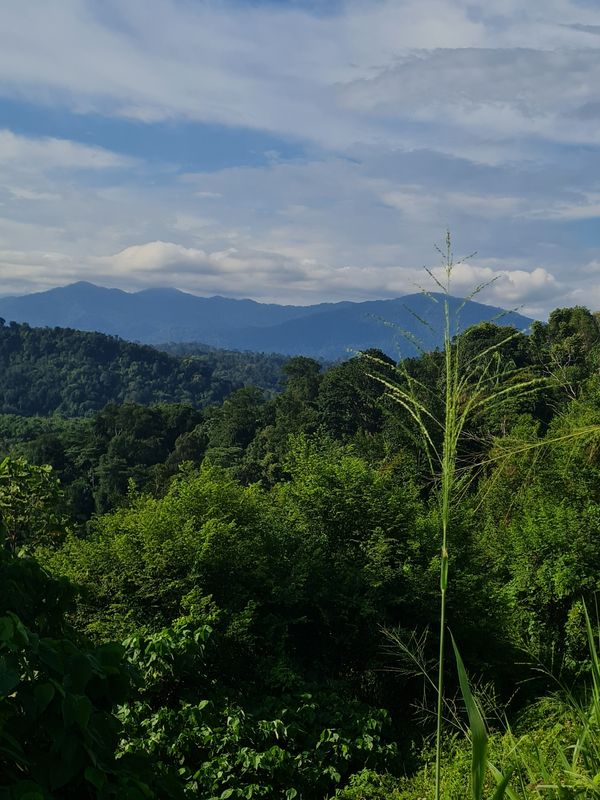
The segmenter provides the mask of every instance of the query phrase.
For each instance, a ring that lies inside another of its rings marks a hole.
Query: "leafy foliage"
[[[0,620],[0,793],[9,798],[37,798],[122,797],[141,798],[153,796],[149,787],[127,770],[126,763],[114,760],[120,729],[118,721],[110,711],[127,696],[129,679],[122,662],[122,649],[113,645],[103,645],[92,650],[83,650],[71,640],[42,637],[25,627],[15,613],[7,612]]]
[[[277,389],[282,358],[265,356],[260,359],[213,351],[198,355],[171,355],[153,348],[124,341],[116,337],[64,328],[33,328],[26,324],[11,323],[7,325],[0,325],[0,413],[27,415],[59,414],[65,417],[82,416],[102,408],[108,403],[186,403],[198,407],[220,401],[231,392],[247,383],[255,383],[271,390]]]
[[[33,547],[58,541],[66,532],[66,520],[60,513],[60,503],[62,495],[59,483],[52,473],[52,467],[48,465],[37,466],[29,464],[24,458],[12,459],[8,457],[0,464],[0,528],[5,546],[14,551],[23,546]]]
[[[327,368],[303,356],[288,361],[279,395],[241,385],[212,407],[197,408],[208,396],[187,392],[184,361],[166,356],[181,403],[114,402],[82,418],[1,416],[0,508],[5,542],[0,567],[0,798],[143,797],[324,799],[419,800],[433,795],[429,674],[440,640],[431,633],[438,613],[440,555],[437,535],[442,513],[435,498],[440,475],[432,474],[409,411],[388,398],[385,383],[407,390],[439,414],[446,387],[443,356],[436,351],[397,365],[377,350]],[[573,428],[593,430],[600,422],[596,318],[583,310],[559,310],[529,337],[487,323],[460,334],[449,350],[476,366],[497,350],[492,370],[471,372],[474,386],[551,376],[552,386],[498,407],[483,407],[467,419],[456,447],[458,481],[447,533],[448,569],[452,582],[447,611],[473,686],[458,663],[446,674],[448,716],[464,720],[455,692],[489,709],[483,686],[502,704],[514,727],[503,733],[497,720],[488,721],[488,758],[501,772],[512,771],[510,800],[554,796],[594,796],[593,766],[571,783],[563,757],[583,729],[580,710],[590,708],[582,682],[590,665],[590,638],[582,597],[592,609],[600,575],[598,538],[600,507],[597,436],[571,438]],[[465,799],[472,757],[460,733],[446,736],[442,754],[441,797]],[[544,712],[538,696],[550,692],[548,676],[531,670],[529,662],[553,664],[570,690],[570,700]],[[46,348],[55,334],[14,326],[0,331],[0,344],[28,340],[22,353]],[[475,796],[494,797],[496,778],[480,771],[473,782]],[[148,384],[152,401],[163,375],[126,367]],[[390,653],[381,626],[414,647]],[[64,334],[63,346],[87,364],[84,344]],[[124,366],[142,355],[110,339]],[[440,447],[440,431],[427,423],[433,447]],[[80,402],[72,413],[89,412]]]
[[[193,613],[176,621],[174,625],[151,635],[131,637],[126,643],[132,663],[140,670],[143,679],[138,701],[124,707],[121,713],[126,732],[125,752],[149,754],[156,768],[168,774],[176,771],[187,796],[209,798],[320,798],[360,765],[370,764],[383,767],[396,761],[397,749],[389,740],[389,718],[386,712],[369,708],[355,701],[346,701],[335,693],[301,691],[257,698],[231,695],[232,689],[222,685],[207,650],[215,646],[210,625]]]
[[[50,578],[35,561],[0,551],[0,734],[0,797],[9,799],[95,798],[126,797],[137,800],[158,796],[146,781],[152,774],[140,759],[117,760],[115,754],[122,728],[114,713],[117,704],[126,700],[132,678],[123,658],[124,649],[113,643],[92,647],[80,641],[65,622],[65,613],[73,606],[74,592],[67,583]]]

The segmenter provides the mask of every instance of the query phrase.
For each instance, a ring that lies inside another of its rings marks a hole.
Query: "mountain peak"
[[[396,358],[415,354],[415,348],[401,341],[397,331],[408,331],[427,348],[433,349],[441,344],[443,325],[443,305],[422,293],[393,299],[358,302],[326,303],[309,306],[287,306],[234,299],[221,296],[201,297],[168,287],[141,290],[133,293],[101,287],[87,281],[79,281],[66,286],[34,294],[0,299],[0,316],[10,321],[26,322],[33,326],[67,327],[116,335],[122,338],[149,344],[172,342],[200,342],[217,347],[310,356],[330,360],[347,357],[358,350],[378,348]],[[450,304],[453,314],[460,305],[460,330],[482,321],[514,326],[522,330],[529,327],[531,320],[513,312],[505,312],[495,307],[451,297]],[[419,318],[426,320],[429,329],[418,322]],[[433,335],[432,330],[441,332],[439,336]]]

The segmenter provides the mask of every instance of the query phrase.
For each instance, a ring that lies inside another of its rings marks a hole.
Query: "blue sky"
[[[167,285],[205,295],[218,294],[293,303],[399,296],[424,283],[422,265],[436,266],[434,244],[451,228],[457,253],[477,251],[476,256],[455,270],[455,293],[497,277],[481,298],[543,317],[552,307],[579,303],[600,309],[600,3],[564,0],[524,3],[520,0],[268,0],[101,0],[21,0],[4,5],[0,40],[0,294],[30,292],[82,279],[131,290]]]

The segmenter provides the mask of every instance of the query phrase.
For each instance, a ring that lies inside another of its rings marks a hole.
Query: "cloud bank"
[[[458,249],[478,254],[456,272],[456,293],[497,277],[481,297],[542,316],[555,305],[599,301],[597,261],[600,184],[596,177],[600,151],[600,9],[575,0],[548,0],[543,6],[507,0],[490,5],[478,0],[350,0],[314,9],[311,5],[157,0],[151,12],[143,1],[62,0],[59,4],[22,0],[4,9],[0,43],[0,97],[14,117],[4,115],[0,137],[0,274],[4,293],[30,291],[82,278],[125,288],[170,284],[189,291],[289,302],[387,297],[409,292],[424,280],[421,265],[436,266],[433,245],[450,226]],[[221,131],[266,138],[257,163],[197,169],[176,145],[181,130],[196,138],[198,153]],[[149,159],[131,151],[146,130],[154,133],[160,152]],[[72,121],[78,135],[48,133],[48,120],[57,113]],[[273,150],[273,137],[298,149],[292,158]],[[36,117],[26,130],[15,109]],[[109,123],[120,133],[108,137]]]

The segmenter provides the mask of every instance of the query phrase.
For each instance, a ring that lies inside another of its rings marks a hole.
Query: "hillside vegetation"
[[[285,386],[277,397],[245,386],[212,407],[198,409],[186,404],[113,403],[84,419],[2,417],[0,427],[6,459],[0,466],[0,505],[5,546],[0,559],[0,794],[11,798],[276,798],[282,800],[419,800],[434,798],[435,669],[439,641],[440,531],[439,475],[432,474],[409,408],[394,400],[394,391],[413,390],[436,419],[445,411],[445,353],[433,352],[398,364],[378,350],[323,369],[312,358],[294,357],[284,366]],[[600,579],[600,377],[600,330],[595,317],[583,308],[555,310],[547,325],[535,323],[530,336],[488,323],[471,328],[451,344],[467,364],[482,364],[498,387],[516,381],[536,387],[471,415],[457,448],[458,480],[448,535],[448,623],[489,721],[491,764],[510,779],[510,799],[598,797],[595,717],[583,749],[573,750],[582,723],[574,700],[586,703],[591,663],[584,607],[593,612]],[[470,755],[457,671],[448,641],[440,797],[449,800],[471,798]],[[432,423],[428,433],[433,448],[440,448],[444,431]],[[485,770],[484,798],[493,800],[494,772]]]
[[[143,404],[180,402],[199,407],[220,401],[231,392],[247,384],[253,384],[272,392],[279,388],[281,365],[286,361],[283,356],[237,353],[208,349],[201,351],[196,347],[191,354],[174,355],[107,335],[64,328],[33,328],[26,324],[0,325],[0,412],[22,415],[47,415],[55,413],[67,417],[82,416],[101,409],[109,402],[131,402]]]

